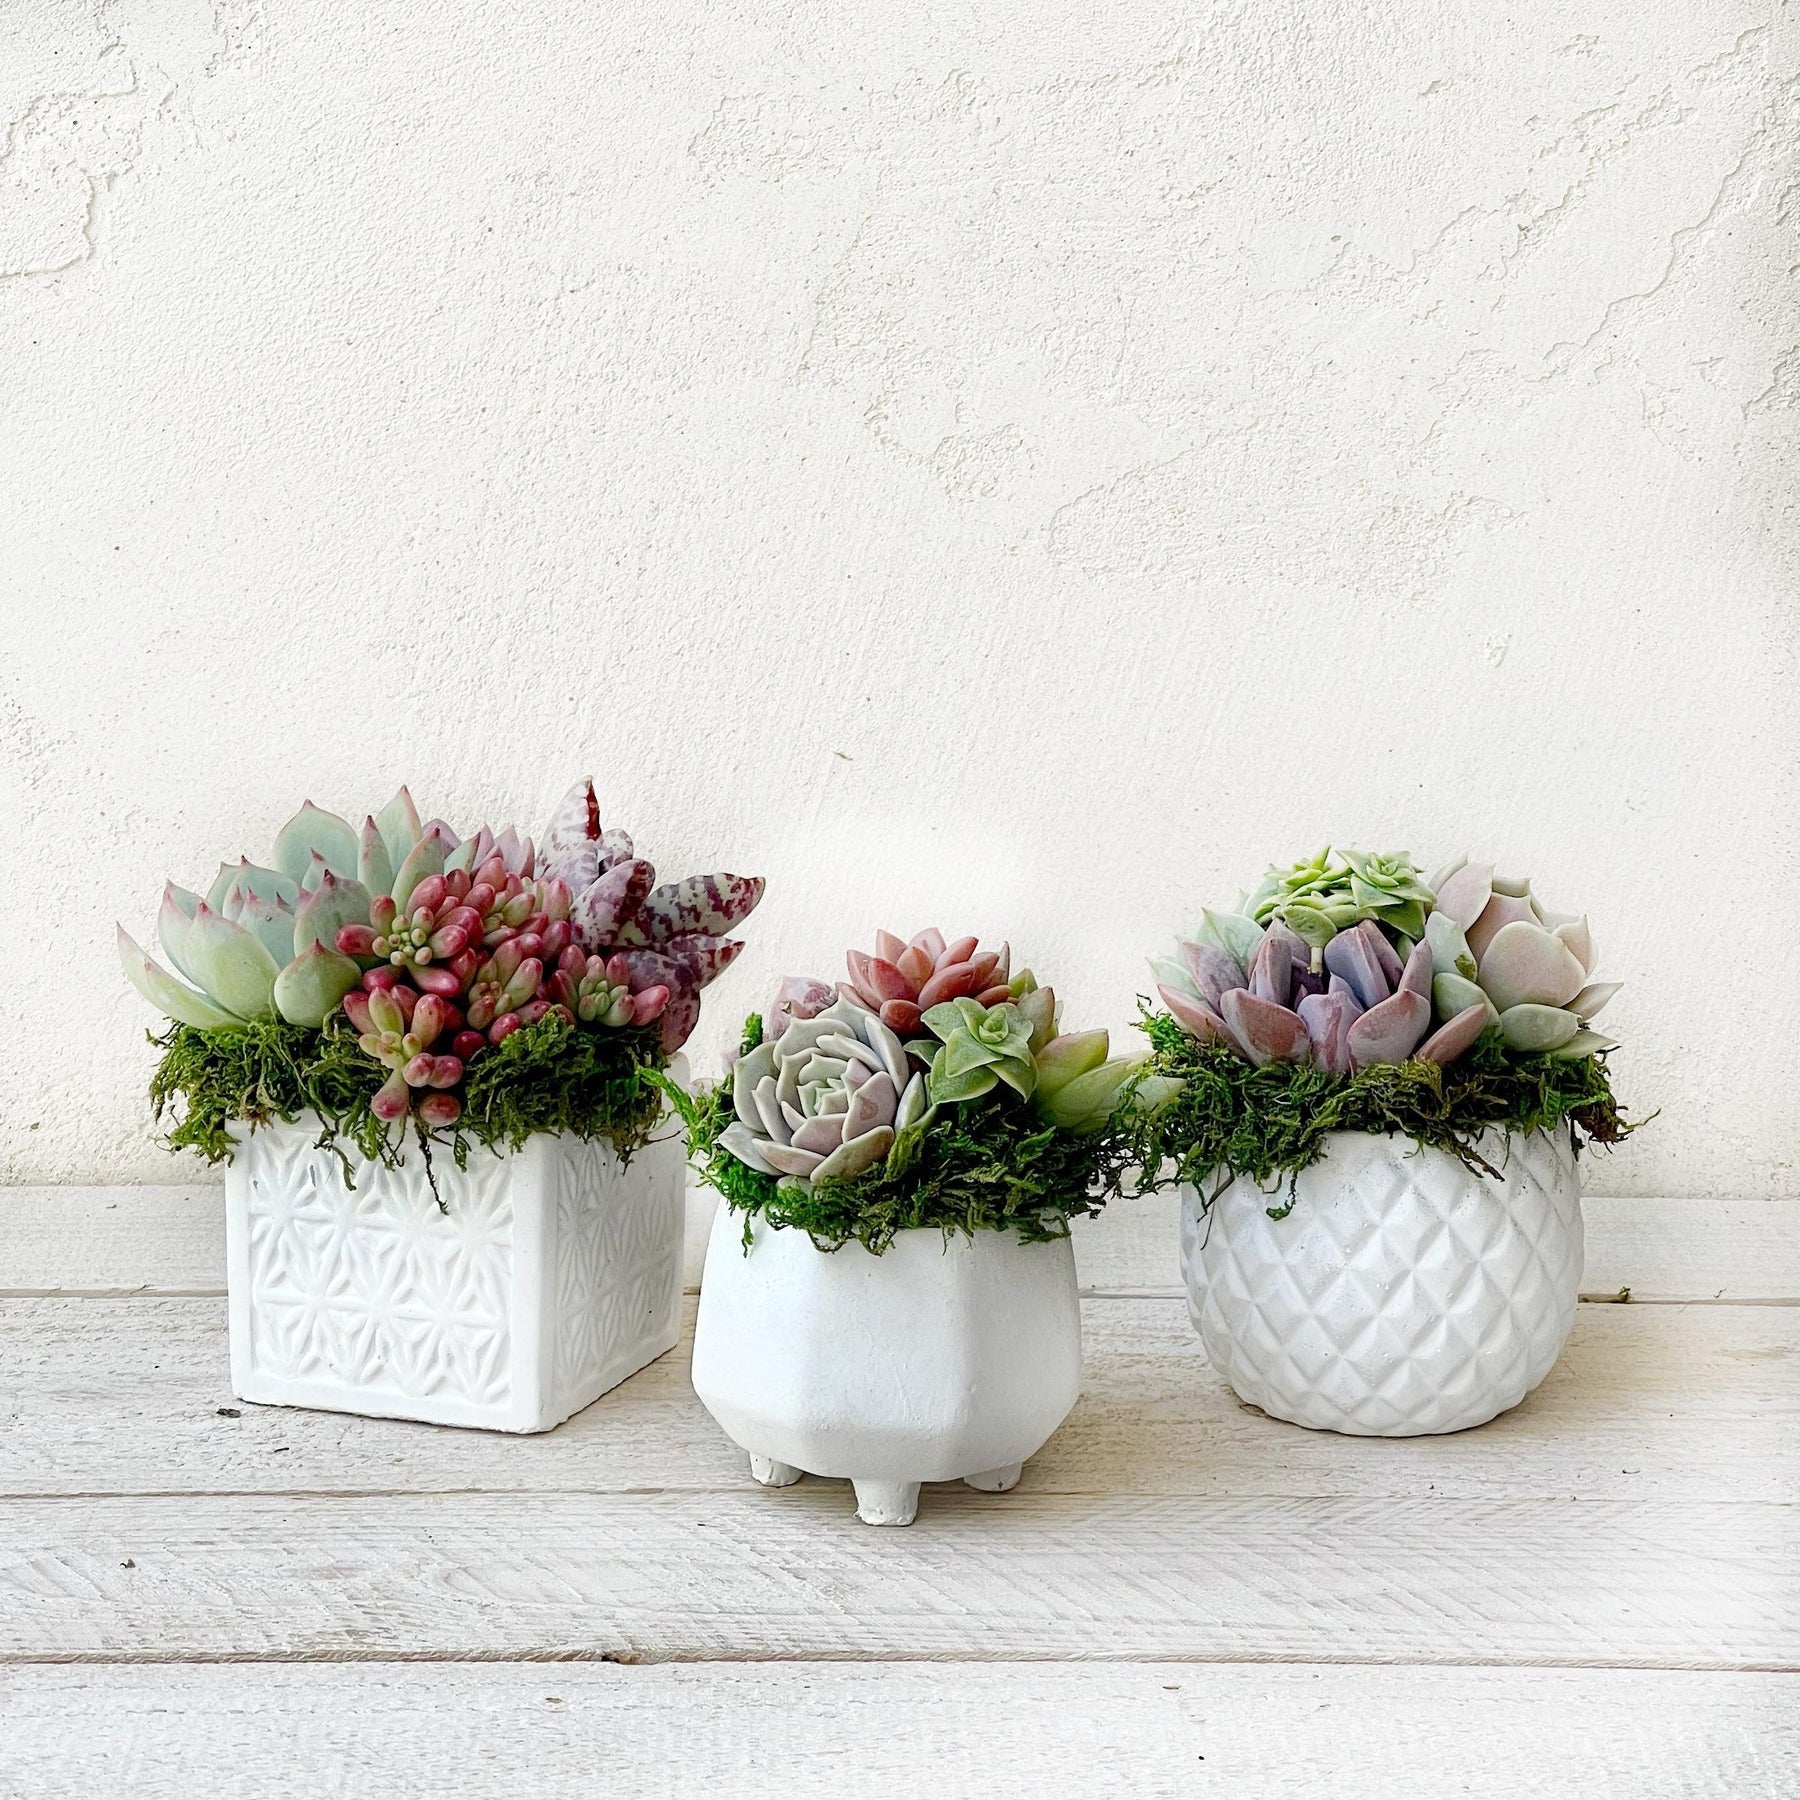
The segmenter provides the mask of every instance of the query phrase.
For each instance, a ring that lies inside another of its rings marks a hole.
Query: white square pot
[[[1470,1169],[1449,1153],[1397,1136],[1332,1133],[1322,1160],[1300,1174],[1291,1197],[1284,1177],[1272,1193],[1237,1179],[1204,1214],[1192,1186],[1182,1191],[1181,1250],[1190,1314],[1212,1364],[1239,1396],[1281,1420],[1350,1434],[1400,1436],[1451,1432],[1478,1425],[1519,1403],[1553,1367],[1574,1321],[1585,1249],[1579,1182],[1567,1127],[1550,1134],[1483,1136],[1479,1152],[1501,1172],[1498,1180]],[[1292,1210],[1281,1220],[1267,1216],[1291,1198]]]
[[[871,1524],[910,1524],[922,1482],[960,1480],[993,1492],[1008,1489],[1075,1404],[1081,1386],[1081,1328],[1074,1260],[1069,1240],[1025,1244],[1014,1232],[978,1231],[968,1238],[930,1229],[903,1230],[879,1257],[853,1242],[824,1253],[802,1231],[753,1222],[749,1253],[743,1245],[744,1216],[720,1205],[709,1241],[693,1349],[695,1391],[730,1438],[750,1454],[752,1475],[767,1486],[789,1485],[803,1472],[853,1481],[860,1518]]]
[[[226,1174],[230,1338],[233,1389],[244,1400],[515,1432],[549,1430],[673,1346],[679,1333],[684,1201],[684,1154],[672,1130],[624,1163],[607,1143],[539,1135],[504,1155],[473,1147],[464,1171],[444,1152],[433,1157],[440,1207],[415,1144],[397,1170],[353,1158],[352,1188],[335,1153],[315,1147],[316,1120],[258,1129],[241,1138]]]

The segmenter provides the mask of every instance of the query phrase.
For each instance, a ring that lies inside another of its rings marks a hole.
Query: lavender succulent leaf
[[[1360,1069],[1379,1064],[1405,1062],[1424,1037],[1431,1022],[1431,1003],[1412,989],[1404,989],[1368,1009],[1349,1027],[1348,1042],[1353,1067]]]

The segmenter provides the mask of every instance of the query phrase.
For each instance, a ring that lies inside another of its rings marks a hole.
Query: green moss
[[[1510,1051],[1493,1028],[1462,1058],[1447,1068],[1419,1060],[1334,1076],[1309,1066],[1281,1063],[1257,1068],[1223,1046],[1198,1044],[1170,1016],[1145,1010],[1141,1025],[1154,1047],[1146,1072],[1180,1078],[1182,1089],[1157,1111],[1128,1119],[1124,1128],[1145,1189],[1185,1182],[1216,1194],[1231,1177],[1247,1177],[1263,1189],[1295,1176],[1321,1158],[1329,1132],[1398,1133],[1456,1156],[1471,1168],[1493,1176],[1499,1173],[1479,1152],[1476,1141],[1491,1128],[1522,1134],[1570,1123],[1578,1150],[1587,1142],[1614,1145],[1638,1126],[1623,1119],[1610,1087],[1604,1057],[1572,1059]],[[1289,1206],[1270,1209],[1273,1217],[1285,1216]]]
[[[231,1157],[233,1123],[257,1127],[315,1112],[324,1124],[319,1144],[337,1150],[349,1174],[352,1153],[393,1166],[405,1155],[406,1139],[374,1116],[370,1105],[387,1072],[362,1051],[348,1022],[336,1014],[320,1029],[301,1028],[274,1019],[205,1030],[179,1024],[151,1041],[164,1051],[149,1088],[156,1119],[174,1115],[164,1139],[172,1150],[195,1150],[213,1164]],[[654,1030],[591,1031],[552,1014],[512,1034],[470,1065],[464,1082],[464,1111],[454,1125],[428,1134],[414,1125],[414,1136],[428,1164],[433,1144],[448,1147],[459,1167],[466,1165],[470,1146],[517,1149],[535,1132],[566,1132],[584,1139],[606,1137],[624,1157],[644,1144],[662,1111],[661,1095],[649,1077],[664,1061]]]
[[[879,1255],[902,1229],[929,1228],[972,1236],[976,1230],[1016,1230],[1028,1242],[1067,1237],[1071,1218],[1098,1214],[1106,1199],[1119,1191],[1128,1160],[1122,1138],[1113,1128],[1082,1136],[1045,1124],[1030,1104],[1003,1086],[977,1101],[940,1107],[926,1130],[906,1132],[884,1163],[848,1181],[811,1186],[758,1173],[719,1146],[719,1138],[735,1115],[728,1082],[692,1097],[658,1077],[686,1122],[690,1155],[700,1173],[744,1219],[747,1244],[753,1218],[806,1231],[820,1250],[836,1250],[852,1240]],[[748,1019],[742,1049],[746,1053],[762,1041],[761,1019]]]

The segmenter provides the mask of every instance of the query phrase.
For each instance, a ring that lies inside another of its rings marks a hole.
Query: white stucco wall
[[[351,0],[30,0],[0,12],[0,780],[7,1027],[0,1035],[0,1180],[178,1179],[143,1117],[146,1011],[115,974],[112,920],[147,931],[162,877],[203,878],[223,852],[259,851],[298,798],[363,810],[405,777],[445,816],[538,819],[583,771],[663,868],[766,871],[771,893],[695,1044],[708,1064],[774,974],[928,921],[1012,938],[1080,1018],[1125,1025],[1152,949],[1263,866],[1327,841],[1493,850],[1593,921],[1612,977],[1621,1091],[1662,1118],[1590,1179],[1611,1191],[1792,1192],[1795,1180],[1796,651],[1800,34],[1793,8],[1710,0],[1211,4],[949,3],[370,6]]]

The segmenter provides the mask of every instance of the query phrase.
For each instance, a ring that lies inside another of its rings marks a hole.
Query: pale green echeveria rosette
[[[909,1072],[906,1052],[897,1036],[872,1012],[842,998],[813,1018],[792,1020],[780,1034],[739,1058],[731,1072],[736,1117],[721,1135],[721,1145],[748,1166],[768,1175],[795,1179],[804,1185],[852,1179],[887,1158],[899,1134],[927,1121],[926,1076]]]
[[[1317,953],[1338,933],[1371,919],[1406,941],[1402,952],[1422,936],[1434,895],[1407,854],[1326,849],[1285,869],[1271,867],[1261,882],[1241,903],[1237,912],[1262,926],[1278,919]]]
[[[368,924],[375,894],[402,900],[429,874],[441,874],[457,846],[455,835],[439,822],[422,823],[404,787],[381,813],[368,819],[360,834],[339,817],[306,802],[277,834],[270,865],[224,863],[204,897],[169,882],[165,888],[156,926],[162,950],[183,980],[153,961],[120,926],[117,937],[124,973],[141,994],[170,1018],[203,1030],[277,1016],[295,1025],[317,1027],[359,980],[361,967],[334,947],[344,925]]]
[[[1619,990],[1621,983],[1592,979],[1598,959],[1586,917],[1546,910],[1532,893],[1529,879],[1498,876],[1491,865],[1458,858],[1437,874],[1436,907],[1426,925],[1433,954],[1433,997],[1440,1014],[1459,1005],[1486,1004],[1490,1024],[1496,1021],[1509,1048],[1575,1057],[1615,1048],[1615,1041],[1590,1027],[1590,1022]]]

